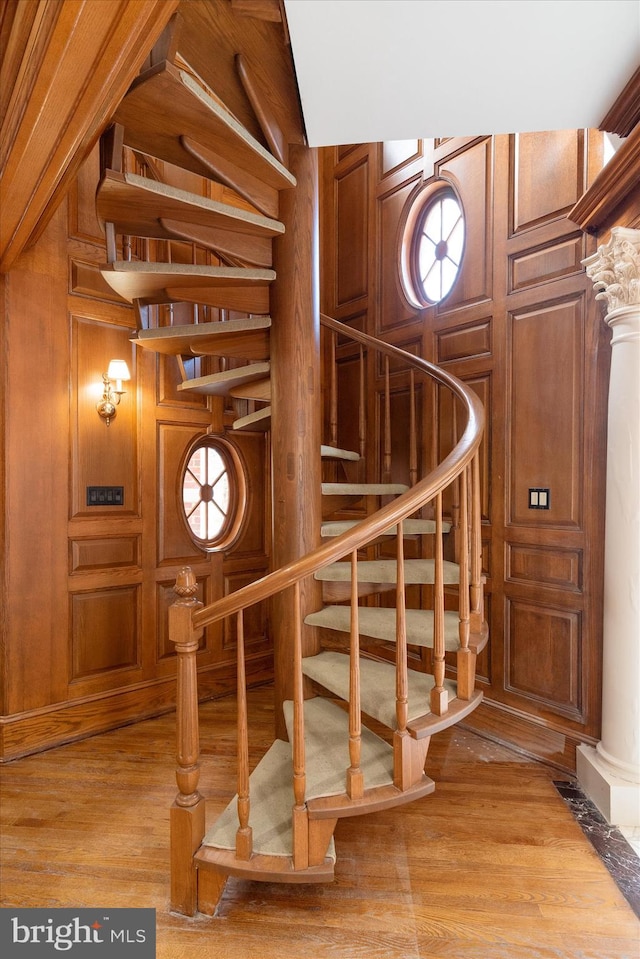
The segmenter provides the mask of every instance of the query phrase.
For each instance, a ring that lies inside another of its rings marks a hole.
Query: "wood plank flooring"
[[[174,716],[168,715],[17,761],[2,768],[2,906],[149,907],[157,909],[157,959],[284,959],[602,959],[636,959],[640,954],[640,924],[551,782],[559,773],[456,727],[433,738],[426,771],[437,783],[435,794],[406,807],[338,823],[336,879],[331,885],[291,886],[229,880],[217,918],[188,919],[168,911],[168,810],[174,796]],[[208,824],[235,793],[234,700],[225,698],[202,707],[203,791],[208,799]],[[272,736],[273,720],[269,688],[250,692],[251,761],[254,765]]]

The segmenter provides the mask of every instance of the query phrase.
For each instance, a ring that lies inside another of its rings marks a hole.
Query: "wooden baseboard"
[[[558,769],[566,773],[575,774],[576,766],[576,747],[581,744],[595,745],[596,741],[589,737],[555,728],[537,719],[528,716],[502,704],[485,699],[476,710],[460,724],[461,728],[467,729],[484,737]]]
[[[0,718],[0,764],[60,745],[89,737],[115,728],[144,720],[175,709],[176,682],[174,676],[116,690]],[[198,675],[198,691],[201,700],[217,698],[236,692],[236,667],[234,662],[202,669]],[[273,655],[269,653],[247,660],[247,680],[249,685],[255,686],[273,680]]]

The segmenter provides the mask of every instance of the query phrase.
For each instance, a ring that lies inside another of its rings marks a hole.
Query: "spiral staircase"
[[[482,410],[473,393],[448,374],[399,349],[323,316],[323,336],[352,341],[411,371],[412,397],[415,376],[450,391],[460,411],[461,432],[438,467],[420,478],[415,461],[406,484],[389,483],[389,463],[380,482],[363,482],[362,450],[341,450],[335,429],[320,450],[323,462],[321,541],[306,554],[206,608],[196,601],[194,575],[186,568],[176,582],[177,602],[170,608],[169,627],[178,658],[178,793],[171,814],[172,908],[187,915],[214,912],[229,875],[269,882],[319,882],[333,879],[336,856],[333,835],[338,819],[393,807],[429,795],[436,785],[423,771],[431,736],[467,716],[482,699],[475,685],[475,659],[488,640],[482,597],[478,450],[482,433]],[[107,259],[101,275],[120,296],[137,306],[139,348],[175,357],[182,375],[180,390],[229,398],[235,409],[230,431],[271,429],[271,330],[279,322],[269,294],[274,277],[272,244],[291,225],[278,219],[280,194],[297,188],[286,165],[286,137],[271,109],[271,91],[256,83],[257,72],[241,54],[234,59],[237,83],[255,113],[252,133],[189,63],[198,23],[175,20],[123,100],[102,143],[102,173],[96,208],[105,228]],[[196,653],[203,628],[230,618],[235,624],[238,643],[238,793],[209,830],[205,830],[205,801],[198,791],[199,771]],[[290,661],[292,697],[281,704],[288,738],[277,738],[255,768],[251,769],[244,660],[243,611],[285,591],[293,591],[296,620]],[[178,302],[233,312],[235,318],[160,326],[149,322],[150,306]],[[211,186],[207,197],[170,185],[158,160],[208,180]],[[300,612],[300,589],[311,576],[322,583],[322,603],[313,611]],[[193,356],[210,358],[206,375],[188,376]],[[309,656],[300,637],[310,628],[320,640]],[[192,262],[152,252],[193,250]],[[335,394],[335,372],[326,361],[322,376]],[[128,168],[123,158],[134,156],[145,176]],[[420,601],[407,609],[408,588]]]

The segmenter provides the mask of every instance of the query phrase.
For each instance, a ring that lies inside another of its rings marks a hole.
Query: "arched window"
[[[406,217],[401,239],[400,260],[400,270],[403,289],[410,303],[418,309],[441,302],[451,291],[459,274],[464,251],[465,233],[464,213],[459,199],[449,183],[441,180],[432,182],[412,198]]]
[[[197,439],[187,450],[183,463],[179,493],[179,508],[190,536],[196,545],[207,551],[217,551],[228,547],[238,533],[244,514],[246,503],[246,486],[244,469],[237,450],[225,439],[219,436],[207,435]]]

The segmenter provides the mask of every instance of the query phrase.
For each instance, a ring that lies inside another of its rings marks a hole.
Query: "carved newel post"
[[[611,230],[611,240],[583,263],[598,295],[607,305],[606,321],[613,331],[608,413],[603,640],[602,737],[596,747],[579,746],[577,757],[577,770],[579,782],[611,824],[640,826],[640,230],[616,227]]]
[[[195,575],[190,567],[184,567],[177,575],[174,590],[178,597],[169,610],[169,638],[175,645],[177,657],[177,685],[176,708],[177,740],[176,746],[177,758],[176,776],[178,792],[170,813],[171,847],[171,908],[187,915],[193,915],[197,906],[196,875],[192,857],[203,837],[205,826],[205,801],[198,792],[199,770],[199,751],[197,673],[196,657],[202,630],[193,630],[192,613],[203,605],[196,598],[197,584]]]

